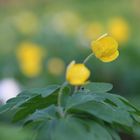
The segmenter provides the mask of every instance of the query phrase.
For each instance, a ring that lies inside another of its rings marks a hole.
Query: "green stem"
[[[93,56],[95,55],[92,53],[86,57],[83,62],[83,64],[87,64],[85,63]]]
[[[75,94],[80,88],[80,86],[75,86],[74,89],[74,93],[72,94]]]
[[[63,93],[63,90],[67,84],[67,82],[64,82],[61,87],[58,93],[58,100],[57,100],[59,112],[61,117],[64,117],[64,114],[62,108],[61,101]]]

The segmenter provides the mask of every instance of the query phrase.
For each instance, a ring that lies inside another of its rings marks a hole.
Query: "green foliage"
[[[89,84],[84,85],[84,88],[93,92],[99,93],[97,92],[102,93],[107,92],[111,90],[113,88],[112,84],[106,83],[99,83],[95,82],[97,83],[93,82],[91,83],[87,83]]]
[[[21,131],[21,128],[17,127],[13,127],[8,125],[0,124],[0,140],[29,140],[30,139],[29,134],[29,132],[23,131]]]
[[[70,86],[66,85],[63,87],[56,85],[48,86],[47,88],[41,89],[27,90],[21,93],[15,98],[9,100],[6,105],[0,107],[0,113],[11,110],[16,110],[13,120],[15,122],[21,122],[25,128],[30,128],[33,132],[30,134],[33,136],[32,139],[39,140],[79,140],[77,139],[86,140],[120,140],[118,132],[123,130],[128,132],[132,132],[134,123],[139,123],[138,119],[140,112],[136,107],[131,104],[124,98],[118,95],[108,93],[112,88],[112,84],[102,83],[89,83],[74,91]],[[58,95],[60,95],[60,91],[62,91],[61,96],[61,100],[60,105],[56,103],[58,102]]]

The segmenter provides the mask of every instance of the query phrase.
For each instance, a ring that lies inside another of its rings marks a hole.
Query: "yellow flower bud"
[[[66,72],[66,78],[69,83],[73,85],[81,85],[85,83],[89,77],[90,76],[90,72],[88,68],[83,64],[78,63],[80,64],[75,64],[75,61],[72,61],[69,65]]]
[[[117,41],[112,37],[106,34],[104,35],[95,41],[93,41],[91,45],[93,53],[94,53],[97,58],[104,62],[110,62],[114,60],[119,56],[118,45]]]

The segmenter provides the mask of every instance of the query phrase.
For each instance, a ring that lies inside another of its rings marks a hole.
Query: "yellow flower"
[[[65,66],[64,61],[59,58],[55,57],[57,58],[51,58],[48,62],[47,67],[49,72],[54,75],[58,76],[61,75],[64,71]]]
[[[73,85],[81,85],[85,83],[89,77],[90,76],[90,72],[88,68],[83,64],[78,63],[80,64],[75,64],[75,61],[72,61],[69,65],[66,72],[66,78],[69,83]]]
[[[19,61],[20,67],[24,75],[29,76],[27,77],[32,77],[36,76],[40,73],[42,68],[41,67],[42,59],[44,54],[42,48],[39,46],[35,44],[28,42],[24,42],[20,44],[18,49],[17,50],[17,57]]]
[[[101,61],[106,62],[110,62],[114,60],[119,56],[118,45],[117,41],[112,37],[106,34],[100,37],[100,38],[95,41],[93,41],[91,45],[93,53],[94,53],[96,57],[100,59]]]
[[[118,42],[122,43],[127,41],[129,37],[129,27],[127,22],[122,18],[114,18],[116,19],[112,19],[109,23],[108,28],[109,28],[109,32]]]

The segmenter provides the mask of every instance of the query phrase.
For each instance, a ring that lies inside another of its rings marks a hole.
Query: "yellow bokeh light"
[[[128,41],[128,39],[130,35],[130,29],[128,24],[127,21],[122,18],[115,18],[109,21],[108,29],[109,33],[109,34],[115,38],[119,43],[123,43],[127,41]]]
[[[47,68],[50,73],[56,76],[59,76],[63,74],[65,68],[65,64],[63,60],[59,58],[55,57],[50,59],[49,59],[47,64]]]
[[[44,57],[44,52],[42,48],[39,46],[33,43],[28,42],[24,42],[20,44],[19,47],[16,52],[18,54],[16,54],[19,61],[20,67],[24,75],[28,76],[29,77],[34,77],[40,74],[40,73],[42,69],[42,64],[41,66],[43,55]]]

